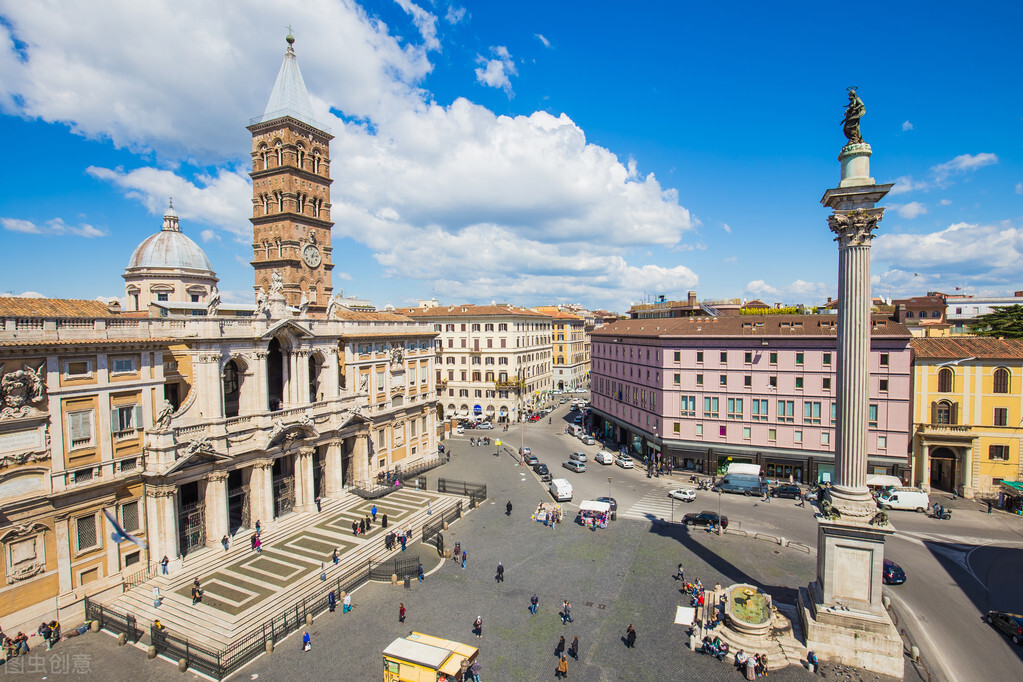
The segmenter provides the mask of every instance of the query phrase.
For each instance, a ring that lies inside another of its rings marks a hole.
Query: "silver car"
[[[587,462],[587,457],[585,453],[579,452],[572,452],[568,459],[583,463]]]
[[[573,472],[580,473],[584,472],[586,469],[586,465],[582,462],[577,461],[573,460],[570,460],[563,463],[563,467],[573,471]]]

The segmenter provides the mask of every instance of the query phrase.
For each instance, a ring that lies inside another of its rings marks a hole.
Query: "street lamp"
[[[608,479],[609,490],[608,497],[608,503],[610,506],[612,498],[611,489],[612,477],[609,476]],[[615,516],[616,519],[616,512],[613,512]]]
[[[723,487],[719,487],[718,490],[719,503],[718,510],[718,534],[719,536],[723,534],[722,520],[721,517],[721,503],[723,491]]]

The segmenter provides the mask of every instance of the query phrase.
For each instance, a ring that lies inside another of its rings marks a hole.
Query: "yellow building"
[[[565,311],[556,306],[539,306],[534,309],[553,318],[552,349],[552,358],[553,362],[552,377],[554,390],[570,390],[581,387],[586,383],[590,368],[587,338],[584,318]]]
[[[914,401],[913,478],[924,489],[954,491],[965,497],[994,498],[1005,489],[1001,483],[1020,481],[1020,447],[1023,394],[1023,340],[1007,340],[979,337],[953,337],[949,338],[916,338],[911,341],[914,354]]]

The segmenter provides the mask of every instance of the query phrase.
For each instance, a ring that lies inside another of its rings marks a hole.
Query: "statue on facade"
[[[155,430],[167,430],[170,426],[175,409],[173,405],[169,400],[165,399],[156,418],[155,425]]]
[[[329,300],[327,305],[326,314],[328,319],[332,318],[336,310],[337,310],[341,307],[339,294],[334,294]]]
[[[865,113],[865,107],[858,95],[856,86],[847,87],[849,102],[846,106],[845,116],[843,122],[843,131],[850,144],[862,144],[864,141],[861,135],[859,122]]]
[[[216,315],[221,304],[221,296],[216,285],[214,285],[211,291],[207,307],[207,315],[212,316]]]
[[[261,287],[256,295],[255,308],[255,315],[267,314],[269,311],[269,306],[268,297],[266,291]]]
[[[278,269],[273,269],[271,276],[271,284],[269,294],[271,298],[282,294],[283,290],[283,277]]]
[[[41,363],[36,369],[25,364],[23,369],[3,374],[4,365],[0,363],[0,395],[3,399],[0,403],[0,418],[11,418],[27,416],[41,411],[33,407],[33,403],[42,402],[45,389],[43,374],[45,363]]]
[[[390,364],[393,366],[399,366],[403,364],[404,358],[404,349],[399,345],[394,345],[390,351]]]
[[[301,296],[299,304],[299,309],[301,314],[304,315],[307,313],[310,303],[306,291],[303,290]]]

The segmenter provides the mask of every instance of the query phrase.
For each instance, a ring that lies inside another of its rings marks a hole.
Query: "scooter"
[[[952,514],[952,510],[944,507],[939,507],[938,512],[932,512],[931,515],[932,518],[943,520],[950,520]]]

